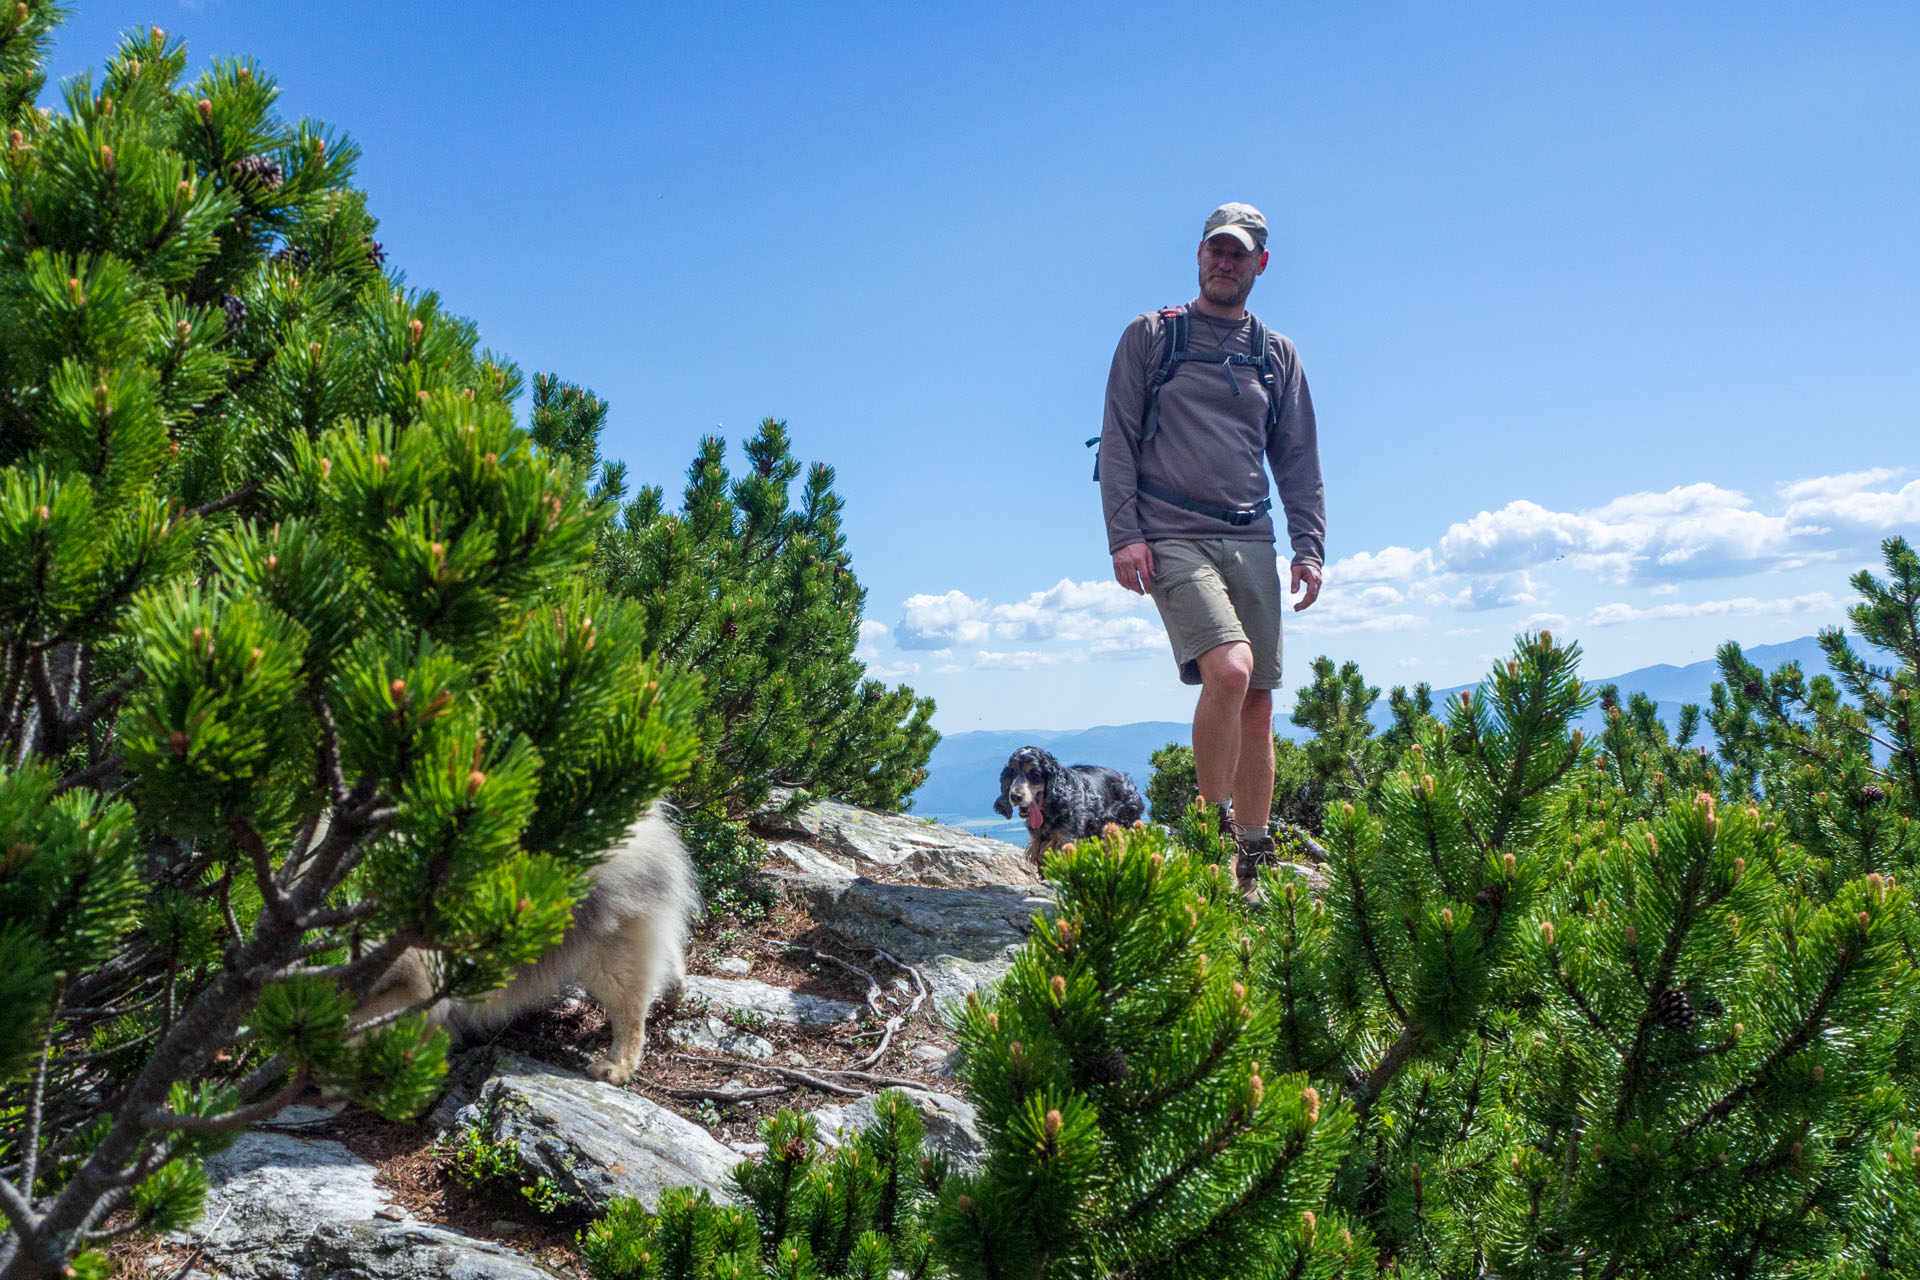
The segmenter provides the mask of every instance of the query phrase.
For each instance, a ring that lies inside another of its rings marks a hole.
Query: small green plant
[[[722,1120],[722,1116],[716,1103],[710,1099],[702,1099],[693,1109],[693,1118],[706,1127],[711,1128],[718,1126]]]
[[[729,1011],[727,1018],[729,1024],[740,1030],[757,1035],[762,1034],[770,1028],[774,1020],[768,1015],[758,1010],[743,1008],[734,1008]]]
[[[505,1186],[520,1186],[522,1178],[517,1142],[494,1138],[488,1126],[468,1124],[462,1127],[457,1134],[443,1142],[447,1172],[469,1191],[486,1192]]]
[[[548,1175],[529,1176],[515,1141],[497,1137],[491,1108],[483,1112],[480,1123],[463,1125],[456,1134],[442,1140],[441,1147],[446,1170],[460,1185],[477,1194],[497,1199],[516,1195],[542,1217],[556,1217],[569,1214],[581,1201]]]
[[[520,1186],[520,1193],[540,1216],[555,1217],[570,1213],[579,1203],[579,1198],[561,1188],[550,1176],[540,1175],[532,1184]]]
[[[763,918],[772,902],[772,895],[757,873],[766,855],[766,845],[751,833],[746,824],[710,813],[696,814],[685,823],[681,831],[698,876],[702,895],[711,917],[749,922]]]
[[[761,1123],[767,1156],[735,1167],[731,1178],[742,1205],[716,1206],[705,1192],[681,1187],[664,1193],[654,1214],[630,1198],[617,1198],[581,1237],[581,1257],[594,1280],[882,1280],[892,1277],[920,1280],[936,1273],[927,1223],[935,1196],[948,1171],[944,1156],[924,1150],[924,1132],[917,1107],[903,1095],[891,1090],[874,1098],[876,1122],[836,1150],[824,1147],[812,1118],[787,1110]]]

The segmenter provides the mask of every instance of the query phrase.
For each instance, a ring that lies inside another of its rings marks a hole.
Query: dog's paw
[[[623,1065],[605,1057],[594,1059],[585,1072],[591,1079],[622,1087],[632,1079],[633,1067]]]

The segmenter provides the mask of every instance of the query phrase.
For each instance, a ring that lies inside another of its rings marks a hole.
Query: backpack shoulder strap
[[[1167,336],[1159,365],[1149,380],[1143,414],[1143,444],[1154,437],[1158,430],[1158,396],[1161,386],[1170,378],[1187,351],[1190,328],[1190,319],[1184,306],[1171,306],[1160,309],[1158,313],[1165,325]]]
[[[1249,313],[1251,323],[1250,342],[1253,361],[1268,396],[1268,429],[1270,434],[1278,427],[1280,395],[1279,381],[1268,332],[1257,316]]]

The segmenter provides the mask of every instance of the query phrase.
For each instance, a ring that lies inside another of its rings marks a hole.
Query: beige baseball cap
[[[1263,252],[1266,246],[1268,231],[1266,220],[1258,210],[1245,203],[1231,202],[1220,206],[1208,216],[1203,232],[1202,241],[1224,234],[1232,236],[1250,252]]]

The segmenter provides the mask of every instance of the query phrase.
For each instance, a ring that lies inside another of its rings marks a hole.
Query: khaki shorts
[[[1281,592],[1275,546],[1268,541],[1217,539],[1198,540],[1170,539],[1148,543],[1154,559],[1152,595],[1169,635],[1183,684],[1202,684],[1197,661],[1202,654],[1224,643],[1247,642],[1252,650],[1253,666],[1250,689],[1271,690],[1280,688],[1282,663]]]

